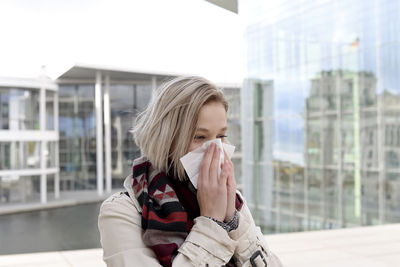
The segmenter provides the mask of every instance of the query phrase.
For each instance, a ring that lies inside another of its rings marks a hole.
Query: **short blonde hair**
[[[132,131],[136,143],[140,149],[142,154],[147,157],[155,168],[168,174],[172,174],[177,178],[182,181],[186,179],[185,171],[179,159],[188,152],[190,144],[194,137],[198,119],[198,115],[202,106],[211,102],[220,102],[228,111],[228,104],[221,90],[209,81],[201,77],[195,76],[178,77],[165,83],[153,92],[152,98],[146,109],[137,117],[135,125]],[[170,172],[172,168],[173,173]]]

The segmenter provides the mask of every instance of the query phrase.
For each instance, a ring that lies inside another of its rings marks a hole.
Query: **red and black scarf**
[[[164,266],[171,266],[178,249],[183,243],[191,229],[195,218],[200,216],[200,211],[195,190],[189,179],[182,182],[156,170],[147,158],[142,157],[134,161],[133,170],[131,177],[133,179],[132,186],[135,196],[142,208],[142,219],[141,223],[143,231],[143,236],[144,243],[154,251],[160,263]],[[236,196],[236,209],[240,210],[242,206],[243,202],[237,194]],[[235,266],[233,259],[226,266]]]

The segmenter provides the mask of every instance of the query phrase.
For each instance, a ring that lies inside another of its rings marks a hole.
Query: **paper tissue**
[[[230,159],[235,151],[235,146],[229,144],[223,143],[220,138],[218,138],[206,142],[200,147],[194,150],[183,156],[180,160],[194,187],[197,189],[197,183],[199,172],[201,162],[203,158],[205,152],[211,143],[215,143],[220,149],[220,156],[218,172],[219,177],[221,170],[221,164],[224,160],[224,155],[223,148],[227,153]]]

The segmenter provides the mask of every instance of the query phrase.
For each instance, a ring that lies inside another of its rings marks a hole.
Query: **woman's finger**
[[[233,163],[230,158],[225,149],[224,150],[224,158],[228,160],[227,161],[230,165],[231,163],[233,167]]]
[[[217,182],[218,172],[219,161],[220,155],[219,157],[220,151],[220,150],[216,145],[212,159],[209,172],[209,181],[210,183]]]
[[[229,158],[229,157],[226,150],[224,148],[224,154],[225,158]]]
[[[200,183],[205,182],[207,182],[209,178],[209,170],[213,155],[214,154],[215,146],[216,145],[212,144],[206,149],[205,155],[204,153],[203,159],[200,165],[199,176]]]
[[[225,166],[227,166],[227,164],[223,164],[223,166],[221,169],[221,173],[219,178],[218,181],[219,185],[221,185],[222,187],[222,185],[226,186],[227,180],[229,177],[229,172],[228,168],[224,167]],[[224,161],[225,163],[225,160]]]

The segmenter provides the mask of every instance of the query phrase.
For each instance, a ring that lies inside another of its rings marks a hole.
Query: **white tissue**
[[[220,149],[220,158],[218,166],[218,176],[220,175],[221,169],[221,164],[224,160],[224,155],[223,148],[227,153],[230,159],[231,158],[235,149],[235,146],[224,143],[222,143],[220,138],[214,139],[206,142],[200,147],[194,150],[183,156],[180,160],[194,187],[197,189],[197,182],[199,173],[200,165],[206,150],[211,143],[215,143]]]

